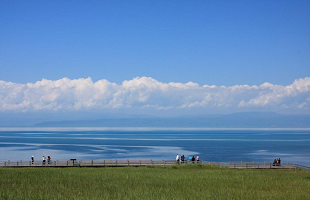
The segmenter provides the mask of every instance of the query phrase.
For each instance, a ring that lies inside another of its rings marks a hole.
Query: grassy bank
[[[230,169],[199,165],[189,166],[148,167],[89,168],[0,168],[0,199],[308,199],[310,195],[310,171],[289,169],[279,169],[275,170],[267,169],[263,170],[239,169]]]

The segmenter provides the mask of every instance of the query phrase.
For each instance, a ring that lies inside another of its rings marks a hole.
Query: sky
[[[310,4],[308,0],[292,1],[285,0],[271,1],[160,1],[13,1],[0,1],[0,113],[13,112],[64,111],[103,111],[123,110],[129,113],[174,112],[183,114],[190,113],[224,113],[254,111],[271,111],[282,113],[309,114],[310,98]]]

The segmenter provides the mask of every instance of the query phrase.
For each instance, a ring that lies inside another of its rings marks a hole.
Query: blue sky
[[[47,2],[39,1],[0,1],[0,80],[20,83],[35,82],[43,78],[55,80],[67,77],[71,79],[91,77],[94,81],[104,79],[117,83],[137,77],[147,76],[163,82],[180,82],[184,83],[191,81],[200,84],[231,86],[237,84],[257,85],[267,82],[286,85],[291,84],[296,78],[303,78],[310,75],[310,11],[310,1],[304,1],[51,1]]]
[[[201,114],[255,111],[269,111],[281,113],[310,114],[310,0],[288,1],[160,1],[0,1],[0,112],[26,112],[95,111],[106,112],[123,111],[130,114],[160,113]]]

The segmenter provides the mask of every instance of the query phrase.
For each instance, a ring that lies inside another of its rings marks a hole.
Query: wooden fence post
[[[117,159],[115,159],[115,164],[117,167]]]
[[[31,166],[31,161],[29,161],[29,166]]]
[[[270,167],[271,169],[271,163],[269,163]]]
[[[247,167],[247,163],[245,163],[246,169]]]
[[[127,163],[129,167],[129,159],[127,159]]]
[[[153,165],[153,162],[151,158],[151,165]]]
[[[243,169],[243,162],[241,160],[241,166]]]
[[[104,166],[106,166],[106,163],[104,159]]]
[[[139,163],[141,167],[141,160],[139,160]]]
[[[264,161],[264,167],[266,167],[266,161]]]
[[[17,160],[17,167],[19,163]]]
[[[4,166],[6,166],[6,160],[4,163]]]

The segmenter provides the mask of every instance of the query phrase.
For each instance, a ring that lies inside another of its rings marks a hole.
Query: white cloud
[[[138,77],[131,80],[127,80],[120,84],[112,83],[105,79],[93,82],[91,78],[71,80],[67,78],[60,79],[55,81],[43,79],[34,83],[21,84],[3,81],[0,81],[0,111],[15,111],[19,112],[24,111],[51,110],[93,110],[110,109],[133,108],[165,110],[178,109],[191,109],[195,108],[208,109],[216,109],[220,108],[237,110],[254,108],[257,109],[263,108],[276,110],[285,109],[303,110],[309,109],[310,103],[310,77],[303,78],[296,80],[290,85],[284,86],[267,83],[257,86],[242,85],[226,86],[204,85],[199,87],[199,84],[191,82],[185,83],[163,83],[149,77]]]

